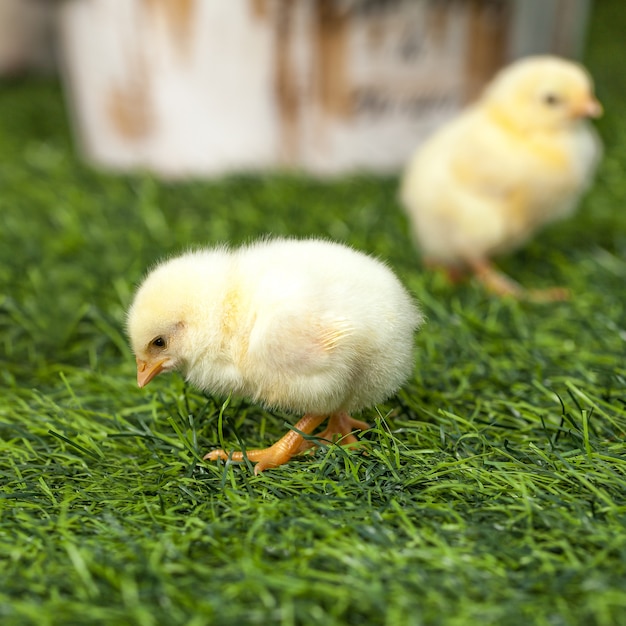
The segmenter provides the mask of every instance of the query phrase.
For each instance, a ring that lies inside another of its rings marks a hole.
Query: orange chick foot
[[[278,441],[268,448],[250,450],[246,452],[246,457],[251,461],[256,463],[254,470],[255,475],[266,469],[277,467],[288,462],[293,456],[306,449],[302,444],[309,443],[295,430],[291,430]],[[309,434],[323,422],[326,416],[306,415],[294,427],[299,431]],[[243,452],[236,452],[228,453],[218,448],[205,455],[204,459],[214,461],[219,459],[240,462],[244,460]]]

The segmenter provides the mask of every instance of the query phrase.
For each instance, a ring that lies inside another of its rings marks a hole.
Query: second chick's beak
[[[149,363],[140,359],[136,359],[137,367],[137,384],[141,389],[145,386],[154,378],[164,370],[167,359],[162,359],[153,363]]]
[[[582,117],[597,118],[601,116],[603,112],[603,108],[600,102],[595,98],[595,97],[591,96],[579,104],[574,111],[576,117]]]

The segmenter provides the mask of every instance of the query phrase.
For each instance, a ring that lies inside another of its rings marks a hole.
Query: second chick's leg
[[[478,280],[491,292],[502,296],[506,295],[521,299],[524,297],[524,290],[522,286],[504,274],[500,272],[486,259],[474,259],[468,261],[468,264]]]
[[[266,469],[277,467],[288,462],[292,457],[310,446],[303,447],[304,438],[295,430],[291,430],[270,447],[263,449],[255,449],[246,451],[246,455],[249,460],[257,463],[254,470],[255,475]],[[309,415],[304,416],[295,426],[296,430],[310,435],[326,418],[326,415]],[[243,452],[228,453],[218,448],[205,455],[204,460],[226,460],[231,459],[237,462],[243,461]]]
[[[558,287],[545,289],[526,289],[512,279],[497,270],[490,262],[485,259],[469,260],[468,264],[478,279],[490,291],[498,295],[507,296],[511,296],[517,299],[540,303],[545,302],[563,301],[569,299],[569,293],[567,289]]]

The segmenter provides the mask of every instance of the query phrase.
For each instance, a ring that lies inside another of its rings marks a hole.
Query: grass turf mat
[[[240,176],[205,182],[163,183],[144,175],[114,176],[90,171],[73,155],[60,89],[46,80],[3,83],[0,104],[0,379],[0,621],[4,624],[324,624],[515,624],[608,626],[626,621],[626,456],[626,289],[626,121],[620,81],[623,20],[620,2],[597,2],[587,60],[607,112],[598,125],[606,145],[606,157],[594,187],[575,218],[547,230],[524,250],[502,261],[502,268],[529,286],[565,284],[576,294],[571,302],[543,306],[493,299],[471,283],[455,288],[419,268],[396,197],[397,178],[359,176],[323,182],[296,175]],[[201,455],[224,439],[230,445],[264,446],[284,433],[286,417],[234,399],[209,398],[186,386],[178,376],[162,377],[141,392],[136,387],[133,359],[124,336],[124,314],[135,284],[154,260],[194,244],[245,240],[265,233],[330,236],[386,258],[421,302],[429,322],[418,336],[415,375],[396,398],[364,415],[375,427],[363,436],[365,454],[329,446],[255,478],[248,467],[201,462]]]

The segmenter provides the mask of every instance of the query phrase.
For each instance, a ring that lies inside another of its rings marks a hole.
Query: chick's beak
[[[150,382],[150,381],[164,370],[164,365],[167,359],[164,359],[151,363],[145,361],[138,358],[136,359],[137,367],[137,382],[139,387],[142,388]]]
[[[603,108],[600,102],[594,96],[590,96],[582,102],[575,108],[574,113],[576,117],[584,117],[597,118],[601,116],[603,112]]]

